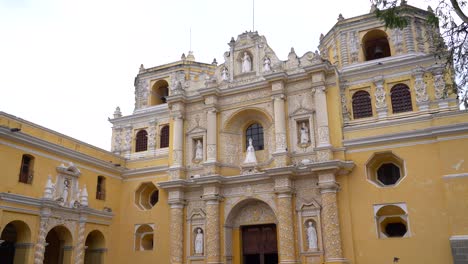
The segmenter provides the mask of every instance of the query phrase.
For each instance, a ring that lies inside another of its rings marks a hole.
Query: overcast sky
[[[110,150],[111,125],[107,120],[112,114],[116,106],[120,106],[124,115],[132,114],[134,107],[134,79],[141,63],[147,68],[179,60],[182,53],[187,53],[190,47],[190,28],[192,33],[192,48],[197,61],[211,63],[215,57],[221,64],[230,39],[247,30],[252,30],[252,0],[153,0],[149,1],[135,0],[129,1],[107,0],[0,0],[0,110],[107,150]],[[320,33],[326,33],[336,22],[340,12],[347,18],[370,12],[370,0],[330,0],[326,1],[294,0],[285,1],[255,0],[255,30],[266,37],[269,44],[280,59],[285,60],[292,46],[300,57],[306,52],[316,50]],[[427,2],[423,0],[415,1],[409,0],[409,4],[427,9]]]

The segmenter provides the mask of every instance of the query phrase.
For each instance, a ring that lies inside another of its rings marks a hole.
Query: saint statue
[[[221,75],[223,81],[227,81],[228,79],[228,71],[226,67],[223,67],[223,69]]]
[[[195,156],[195,160],[202,160],[203,158],[203,147],[201,142],[202,141],[198,139],[196,145]]]
[[[272,71],[271,70],[271,61],[269,57],[265,57],[264,62],[264,72]]]
[[[247,148],[246,155],[246,159],[245,157],[244,163],[257,163],[257,160],[255,154],[255,149],[253,145],[253,141],[252,138],[249,138],[249,146]]]
[[[199,228],[197,229],[197,233],[195,237],[194,247],[195,249],[195,254],[203,254],[203,235],[202,230],[203,229]]]
[[[242,73],[250,72],[252,67],[251,63],[251,59],[247,52],[244,52],[244,55],[242,59]]]
[[[63,199],[62,205],[66,205],[67,203],[68,196],[69,192],[69,181],[66,179],[65,178],[64,185],[61,198]]]
[[[309,221],[308,223],[307,232],[308,248],[309,250],[316,249],[318,248],[317,243],[317,233],[315,228],[313,225],[312,221]]]
[[[300,142],[301,144],[305,144],[309,143],[309,132],[305,122],[303,122],[300,131]]]

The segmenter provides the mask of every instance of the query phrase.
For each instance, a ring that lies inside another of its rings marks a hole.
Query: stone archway
[[[94,230],[88,234],[85,244],[85,252],[84,263],[87,264],[100,264],[104,263],[104,253],[106,252],[105,241],[104,235],[98,230]]]
[[[44,264],[67,264],[72,263],[72,258],[73,245],[72,247],[73,240],[71,232],[64,226],[60,225],[51,229],[47,234],[46,239],[46,243],[44,255]]]
[[[278,222],[276,215],[272,208],[265,202],[254,198],[250,198],[238,202],[228,213],[225,223],[224,232],[225,230],[225,263],[228,264],[235,262],[239,262],[242,257],[241,253],[242,241],[242,236],[241,232],[243,227],[252,227],[256,226],[263,230],[263,226],[268,227],[276,226]],[[275,234],[276,236],[276,228],[274,228]]]
[[[31,232],[29,227],[26,223],[22,221],[17,220],[9,223],[5,226],[1,233],[0,238],[0,257],[1,263],[9,264],[24,263],[28,261],[28,257],[29,251],[32,245],[31,240]]]

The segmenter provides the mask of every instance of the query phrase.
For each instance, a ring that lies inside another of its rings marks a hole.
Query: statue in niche
[[[306,122],[303,122],[301,126],[300,133],[300,144],[308,144],[310,139],[309,136],[309,131],[306,125]]]
[[[308,225],[306,231],[307,229],[307,233],[308,249],[311,250],[316,249],[318,248],[317,241],[317,233],[315,228],[313,225],[312,221],[309,221],[307,225]]]
[[[269,57],[265,57],[264,62],[264,72],[272,71],[271,70],[271,61]]]
[[[228,79],[228,69],[225,67],[224,66],[221,74],[221,76],[223,81],[227,81]]]
[[[255,154],[255,149],[253,145],[253,141],[252,138],[249,138],[249,146],[247,148],[246,155],[246,159],[245,157],[244,163],[257,163],[257,160]]]
[[[204,243],[202,230],[201,228],[197,228],[197,235],[196,233],[194,244],[195,254],[203,254],[203,241]]]
[[[196,144],[195,155],[195,160],[199,161],[203,159],[203,146],[200,139],[198,139]]]
[[[250,72],[252,67],[251,63],[251,59],[247,52],[244,52],[244,54],[242,60],[242,73]]]
[[[65,179],[64,181],[64,185],[61,198],[62,202],[62,205],[66,205],[67,203],[68,196],[69,192],[70,184],[68,179]]]

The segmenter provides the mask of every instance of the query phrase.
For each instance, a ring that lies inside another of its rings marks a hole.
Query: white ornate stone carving
[[[112,151],[115,152],[119,152],[121,150],[122,140],[122,129],[120,128],[115,128],[114,131],[114,138],[112,146]]]
[[[149,91],[148,89],[149,85],[147,80],[139,79],[135,88],[135,109],[138,109],[143,108],[147,106]]]
[[[319,127],[318,130],[318,134],[319,142],[329,142],[329,128],[327,127]]]
[[[426,88],[426,84],[424,80],[424,69],[420,67],[421,68],[418,68],[413,71],[415,79],[414,89],[415,89],[417,103],[422,103],[427,102],[429,98],[427,92]]]
[[[276,133],[275,136],[276,146],[276,150],[285,150],[286,148],[286,134],[284,133]]]
[[[132,128],[130,125],[129,127],[125,127],[124,144],[124,151],[129,151],[131,150],[132,136]]]
[[[151,122],[150,121],[148,132],[148,148],[151,150],[155,149],[156,145],[156,127],[157,125],[155,121]]]
[[[383,80],[379,80],[375,82],[376,89],[374,95],[375,93],[375,97],[376,103],[375,102],[376,108],[385,108],[387,107],[386,98],[386,93],[383,84]]]
[[[403,33],[401,29],[397,28],[396,28],[392,30],[392,38],[393,44],[395,48],[396,54],[401,54],[403,51]]]
[[[434,83],[435,93],[435,97],[437,100],[444,99],[447,97],[447,91],[446,89],[444,77],[442,73],[436,73],[434,76]]]
[[[299,143],[302,144],[308,144],[310,140],[309,133],[309,129],[307,127],[305,122],[302,122],[301,129],[300,127],[300,132]]]
[[[272,223],[276,223],[276,217],[273,211],[266,203],[259,201],[252,201],[243,206],[241,210],[238,211],[238,214],[234,221],[234,226],[248,225],[257,224]]]
[[[299,59],[295,52],[294,48],[291,48],[291,50],[289,54],[288,55],[288,59],[286,63],[286,68],[289,69],[294,69],[298,67],[299,65]]]
[[[349,39],[350,57],[350,61],[351,63],[355,63],[358,62],[359,46],[359,41],[356,30],[354,31],[349,33]]]

